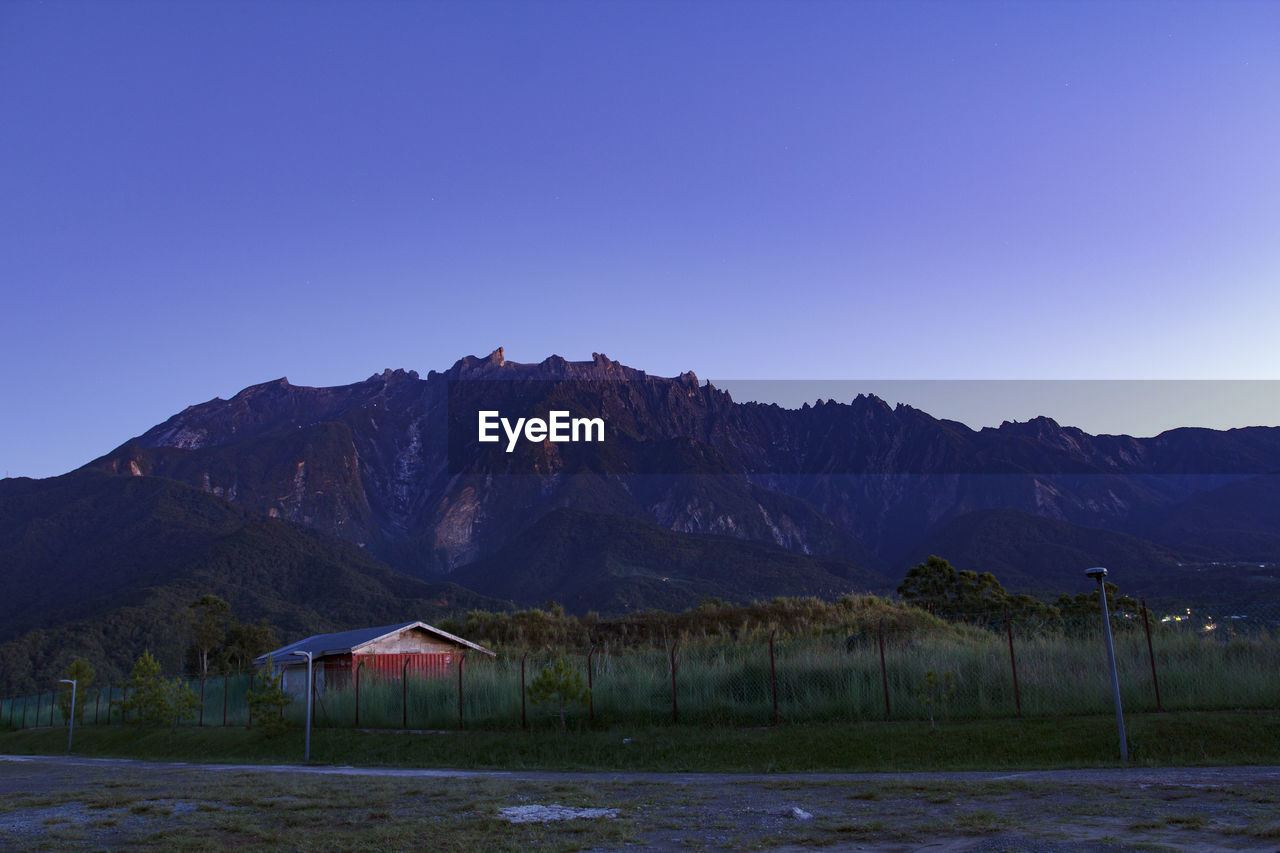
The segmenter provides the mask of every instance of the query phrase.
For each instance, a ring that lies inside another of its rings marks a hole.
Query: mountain
[[[801,554],[833,556],[896,575],[923,540],[971,513],[999,509],[1150,540],[1155,553],[1188,549],[1198,556],[1246,537],[1254,557],[1280,560],[1276,520],[1257,512],[1236,518],[1224,543],[1212,533],[1223,529],[1211,496],[1280,469],[1280,428],[1178,429],[1150,438],[1088,434],[1045,418],[977,430],[864,394],[844,403],[823,401],[797,409],[739,402],[688,372],[673,378],[655,377],[595,354],[590,362],[570,362],[555,356],[536,364],[511,363],[500,348],[485,358],[468,356],[443,372],[385,371],[359,383],[333,388],[298,387],[280,379],[187,409],[87,466],[114,474],[174,478],[253,511],[298,522],[356,543],[398,570],[429,580],[493,556],[554,509],[567,508],[637,520],[677,533],[727,537],[770,544]],[[475,416],[482,411],[546,419],[553,410],[598,417],[607,425],[608,439],[591,443],[519,442],[508,453],[504,434],[494,443],[479,442]],[[1199,544],[1183,534],[1203,526]]]
[[[636,519],[561,508],[548,513],[491,556],[452,573],[448,578],[475,591],[531,607],[554,599],[573,612],[599,611],[611,614],[649,607],[677,611],[697,606],[703,599],[713,598],[742,603],[786,595],[813,595],[830,599],[855,590],[885,592],[894,585],[889,578],[838,558],[810,556],[784,550],[776,545],[727,538],[677,533]]]
[[[319,631],[559,600],[575,612],[687,607],[709,597],[741,601],[770,596],[892,590],[910,565],[935,552],[962,568],[993,572],[1013,591],[1082,592],[1081,568],[1106,563],[1124,588],[1252,604],[1280,599],[1280,428],[1176,429],[1151,438],[1087,434],[1045,418],[978,430],[867,395],[792,408],[738,402],[691,373],[659,378],[596,354],[587,362],[511,363],[500,348],[485,358],[465,357],[443,372],[384,371],[356,384],[329,388],[300,387],[280,379],[190,407],[73,473],[46,480],[0,480],[0,565],[8,593],[0,603],[0,685],[45,684],[77,653],[92,657],[105,675],[119,676],[144,647],[158,653],[169,670],[179,667],[184,640],[173,615],[205,592],[225,598],[241,620],[269,619],[287,639]],[[575,419],[589,440],[559,441],[556,417]]]
[[[1136,595],[1157,586],[1161,578],[1178,573],[1183,558],[1173,550],[1131,535],[1077,525],[1016,510],[994,509],[976,511],[949,521],[919,544],[908,558],[911,564],[925,560],[931,554],[945,555],[957,568],[992,572],[1007,587],[1039,594],[1051,599],[1061,592],[1083,590],[1083,569],[1101,564],[1125,581],[1125,591]]]
[[[95,471],[81,471],[48,480],[0,480],[0,566],[4,566],[5,596],[0,599],[0,684],[27,689],[52,683],[74,656],[88,656],[103,676],[121,677],[144,648],[152,650],[170,672],[180,671],[186,639],[174,617],[206,592],[224,598],[241,621],[269,620],[285,639],[318,632],[416,618],[427,620],[473,608],[502,609],[504,604],[449,583],[427,583],[396,572],[350,543],[291,522],[268,518],[173,480],[149,477],[114,477]]]

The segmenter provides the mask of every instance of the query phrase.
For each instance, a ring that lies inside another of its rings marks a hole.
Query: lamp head
[[[1107,569],[1103,567],[1096,567],[1085,570],[1085,575],[1101,584],[1102,580],[1108,573]]]

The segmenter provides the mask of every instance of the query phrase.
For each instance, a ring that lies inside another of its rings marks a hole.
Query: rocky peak
[[[396,382],[406,380],[417,380],[420,378],[417,371],[400,368],[395,369],[385,368],[380,374],[376,373],[369,377],[365,382],[381,382],[385,383]]]

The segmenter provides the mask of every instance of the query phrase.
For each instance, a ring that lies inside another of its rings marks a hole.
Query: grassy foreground
[[[1119,765],[1115,720],[1110,715],[1040,719],[948,722],[933,729],[925,722],[796,725],[757,729],[685,727],[615,728],[606,731],[398,733],[316,729],[312,736],[312,760],[318,764],[519,770],[726,772],[818,772],[1035,769],[1057,767],[1101,767]],[[1234,711],[1132,715],[1126,721],[1132,765],[1205,765],[1280,764],[1280,712]],[[241,729],[151,729],[117,726],[77,730],[73,753],[86,756],[215,763],[302,763],[303,732],[294,730],[273,739]],[[66,730],[60,727],[0,733],[0,752],[10,754],[54,754],[66,752]]]

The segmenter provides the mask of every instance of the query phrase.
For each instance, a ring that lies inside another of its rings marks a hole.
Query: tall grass
[[[829,635],[775,641],[772,667],[767,637],[731,643],[720,637],[678,644],[675,655],[674,700],[670,647],[598,648],[591,654],[592,703],[571,709],[573,725],[598,727],[679,724],[749,727],[773,723],[775,688],[778,718],[785,722],[850,722],[886,719],[885,684],[888,688],[888,716],[893,719],[999,719],[1021,714],[1033,717],[1103,713],[1112,707],[1110,676],[1099,632],[1014,634],[1018,688],[1016,700],[1007,633],[967,628],[943,633],[886,632],[883,639],[884,672],[877,634]],[[362,677],[358,710],[355,689],[329,690],[317,699],[314,721],[322,727],[384,729],[504,729],[552,727],[554,709],[521,702],[521,661],[524,657],[526,684],[555,659],[552,653],[514,651],[489,659],[467,659],[459,681],[457,671],[435,680]],[[1152,638],[1163,710],[1280,709],[1280,635],[1267,629],[1231,636],[1157,627]],[[1118,632],[1115,647],[1124,707],[1134,712],[1157,709],[1146,638],[1140,629]],[[222,726],[225,693],[226,726],[244,726],[249,720],[245,698],[252,676],[212,677],[204,684],[203,725]],[[0,701],[0,726],[18,729],[49,725],[51,692],[38,697],[20,697]],[[118,707],[107,709],[105,693],[89,700],[80,725],[120,724]],[[566,657],[586,677],[587,654],[578,651]],[[305,701],[297,700],[284,713],[301,724]],[[65,724],[55,705],[53,724]],[[195,725],[197,714],[181,722]]]

